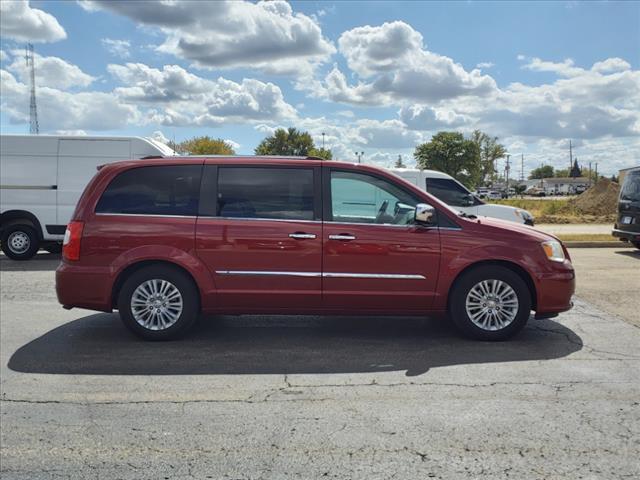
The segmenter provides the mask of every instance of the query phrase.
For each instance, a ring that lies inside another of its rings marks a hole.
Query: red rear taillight
[[[68,224],[65,234],[63,244],[63,259],[71,261],[77,261],[80,257],[80,247],[84,223],[80,221],[73,221]]]

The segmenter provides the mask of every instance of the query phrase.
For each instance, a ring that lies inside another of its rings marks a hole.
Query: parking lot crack
[[[605,355],[605,358],[611,360],[626,360],[624,359],[640,360],[640,356],[633,355],[617,352],[613,352],[596,348],[583,343],[580,341],[573,338],[570,333],[542,327],[534,324],[533,328],[537,330],[554,334],[560,335],[566,338],[569,343],[579,346],[585,349],[589,352],[597,356]],[[610,355],[622,357],[624,358],[612,358]]]

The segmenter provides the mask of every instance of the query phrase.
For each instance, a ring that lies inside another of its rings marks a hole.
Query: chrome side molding
[[[394,274],[372,273],[353,273],[331,272],[307,272],[285,271],[256,271],[234,270],[217,270],[215,274],[227,276],[283,276],[323,278],[343,278],[376,279],[392,279],[415,280],[423,280],[427,278],[424,275],[416,274]]]

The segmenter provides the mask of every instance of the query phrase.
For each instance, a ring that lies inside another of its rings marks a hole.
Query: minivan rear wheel
[[[11,225],[4,229],[0,238],[2,250],[6,256],[14,260],[28,260],[35,256],[39,248],[39,238],[36,229],[28,225],[20,224]]]
[[[196,287],[190,277],[178,269],[162,265],[155,265],[136,271],[124,281],[118,297],[118,307],[121,319],[127,328],[139,336],[149,340],[171,340],[181,336],[196,322],[199,311],[199,299]]]
[[[507,268],[499,266],[482,266],[465,273],[456,283],[451,295],[449,305],[449,313],[456,327],[465,335],[474,339],[493,341],[505,340],[516,334],[525,326],[531,312],[531,295],[525,282],[518,274]]]

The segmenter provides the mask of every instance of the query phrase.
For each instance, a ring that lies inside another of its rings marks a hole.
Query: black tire
[[[11,259],[21,261],[31,259],[38,251],[40,243],[38,232],[32,226],[23,224],[14,224],[9,226],[4,229],[0,238],[1,248],[5,255]]]
[[[144,339],[158,341],[176,339],[185,334],[198,318],[200,305],[197,287],[189,276],[177,268],[164,265],[156,265],[137,270],[125,280],[119,293],[117,302],[120,316],[125,326],[134,333]],[[182,298],[182,310],[173,324],[165,328],[156,330],[144,326],[136,320],[132,307],[132,297],[137,288],[146,282],[152,280],[167,281],[178,290]]]
[[[515,272],[507,268],[499,266],[480,266],[463,274],[456,282],[449,299],[449,314],[454,324],[462,334],[471,338],[487,341],[499,341],[509,339],[520,331],[526,324],[531,312],[531,294],[524,280]],[[512,289],[518,301],[517,313],[511,322],[501,328],[494,330],[484,329],[474,323],[467,312],[466,301],[470,290],[484,280],[498,280],[507,284]]]

